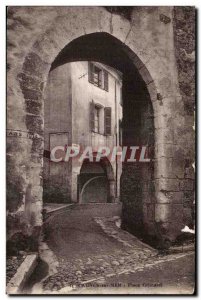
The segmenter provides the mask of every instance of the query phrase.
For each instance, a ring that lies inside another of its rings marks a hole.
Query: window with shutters
[[[91,131],[97,133],[102,134],[104,133],[103,126],[103,107],[99,104],[97,104],[92,101],[90,104],[90,127]]]
[[[94,66],[93,81],[93,83],[99,87],[102,87],[102,70],[95,66]]]
[[[112,126],[111,122],[112,122],[111,116],[112,110],[111,112],[111,107],[105,107],[105,108],[99,104],[97,104],[92,101],[90,104],[90,130],[93,132],[98,133],[104,135],[111,135],[112,133],[112,129],[111,131]]]
[[[89,82],[97,86],[98,87],[107,91],[109,90],[108,77],[108,72],[100,67],[101,66],[98,66],[93,63],[89,62],[88,74]]]

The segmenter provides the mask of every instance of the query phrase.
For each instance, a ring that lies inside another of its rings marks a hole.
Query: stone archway
[[[138,70],[133,62],[133,56],[136,57],[127,46],[121,43],[118,39],[107,33],[103,32],[98,32],[82,36],[74,40],[68,44],[59,53],[51,66],[50,73],[58,67],[70,62],[81,60],[85,61],[87,60],[98,61],[120,70],[123,74],[125,84],[123,83],[124,112],[125,126],[123,142],[126,146],[141,145],[149,146],[151,150],[152,160],[154,157],[154,127],[153,122],[154,116],[153,107],[147,87],[150,85],[155,86],[150,75],[148,77],[146,68],[142,73],[146,75],[146,83],[139,71],[142,66]],[[150,193],[146,192],[146,185],[152,185],[151,181],[154,176],[154,165],[149,166],[138,163],[137,165],[124,164],[123,170],[121,187],[117,187],[121,190],[121,200],[123,203],[123,211],[122,215],[124,228],[129,229],[134,233],[141,236],[146,228],[149,230],[151,224],[153,234],[155,212],[154,214],[155,205],[153,201],[154,197],[154,193],[152,189]],[[132,105],[135,111],[134,124],[133,117],[130,113]],[[76,172],[73,172],[73,181],[75,186],[76,178]],[[110,181],[110,190],[115,187],[111,179]],[[72,192],[77,195],[74,191],[73,187]],[[113,198],[115,198],[115,193],[113,193]]]
[[[128,47],[121,43],[119,40],[108,34],[103,32],[99,32],[82,36],[74,40],[67,45],[62,50],[57,56],[51,66],[50,74],[58,71],[72,62],[89,60],[96,61],[106,64],[122,72],[123,76],[123,89],[122,87],[124,116],[123,127],[123,146],[139,146],[144,145],[149,147],[149,153],[151,159],[154,159],[154,114],[152,102],[147,88],[148,84],[153,84],[151,77],[147,77],[147,84],[143,79],[135,65],[131,59],[131,52]],[[152,227],[152,234],[154,229],[155,206],[154,202],[155,196],[152,182],[155,170],[153,160],[150,165],[138,163],[131,164],[123,163],[123,172],[119,189],[121,196],[121,200],[123,203],[122,223],[125,229],[130,230],[137,235],[142,235],[147,227],[148,231]],[[73,185],[76,186],[77,170],[73,174]],[[75,196],[71,198],[76,202],[77,194],[74,187],[72,191]],[[76,168],[80,169],[80,165],[76,163]],[[115,186],[110,180],[110,187]],[[60,80],[63,80],[61,75]],[[44,100],[48,101],[48,98]]]
[[[100,160],[100,162],[90,162],[85,159],[80,170],[79,179],[79,192],[78,190],[79,195],[78,199],[79,203],[111,203],[115,202],[115,179],[113,170],[109,160],[105,158]],[[98,190],[98,195],[96,194]]]
[[[143,37],[144,26],[151,22],[151,16],[157,13],[151,8],[146,9],[150,9],[148,18],[146,23],[142,24],[140,20],[144,13],[141,9],[134,14],[139,22],[136,25],[117,15],[109,13],[103,8],[94,7],[92,8],[67,8],[67,16],[59,7],[55,12],[51,11],[53,18],[51,24],[41,28],[32,39],[27,42],[22,54],[24,61],[23,66],[20,61],[18,66],[10,71],[9,76],[15,76],[16,80],[16,88],[12,87],[8,97],[9,112],[8,115],[10,128],[14,127],[17,119],[20,128],[33,134],[33,139],[27,141],[26,144],[18,142],[18,149],[24,149],[23,151],[27,161],[26,180],[33,183],[31,193],[33,206],[36,216],[35,224],[41,224],[42,189],[41,176],[43,148],[43,121],[44,117],[43,104],[44,90],[49,71],[58,54],[72,41],[85,35],[102,32],[119,41],[124,52],[141,77],[149,94],[154,113],[154,125],[157,130],[155,137],[156,142],[160,141],[159,149],[155,155],[153,187],[155,197],[152,209],[151,223],[148,224],[147,230],[153,233],[155,222],[162,224],[165,234],[174,237],[176,233],[174,226],[178,223],[178,232],[182,224],[175,221],[174,216],[170,216],[174,210],[173,200],[168,198],[167,193],[162,191],[171,191],[172,187],[172,180],[176,179],[177,172],[176,168],[172,177],[172,171],[169,166],[167,143],[174,143],[173,138],[171,134],[174,129],[163,131],[171,121],[169,117],[175,103],[175,98],[180,99],[180,97],[175,77],[176,76],[172,29],[169,25],[165,26],[162,32],[158,33],[161,39],[165,32],[168,34],[169,44],[165,46],[157,42],[158,49],[152,42],[152,38],[148,29],[147,38]],[[14,94],[19,99],[18,106],[9,100]],[[181,202],[177,203],[177,209],[182,217]],[[20,165],[21,153],[18,158],[14,163]],[[168,8],[166,13],[171,15],[171,8]],[[160,55],[162,59],[156,54],[160,52],[165,55]],[[173,192],[173,198],[176,199],[175,189]],[[9,118],[10,111],[15,112]],[[37,14],[37,8],[32,15]],[[41,22],[46,22],[44,17]],[[165,99],[171,99],[166,103]],[[157,23],[153,26],[157,27]],[[26,181],[24,187],[26,188]]]

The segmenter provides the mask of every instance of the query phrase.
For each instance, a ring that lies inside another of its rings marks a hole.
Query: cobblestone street
[[[169,255],[167,257],[158,255],[157,251],[142,242],[128,233],[120,229],[120,216],[121,206],[116,204],[99,205],[85,205],[75,206],[54,213],[47,219],[44,232],[44,242],[41,248],[41,257],[44,257],[49,266],[49,274],[43,279],[41,287],[43,293],[59,293],[63,294],[68,293],[90,293],[92,286],[99,287],[98,293],[104,293],[104,287],[108,293],[112,293],[112,287],[116,284],[122,284],[118,282],[122,282],[125,288],[125,282],[137,282],[131,279],[134,274],[141,274],[146,268],[160,271],[160,266],[169,261],[173,263],[177,259],[184,259],[185,254]],[[160,285],[161,281],[157,274],[154,284]],[[136,287],[132,285],[128,287],[131,294]],[[192,289],[192,284],[187,287]],[[38,292],[36,286],[34,292]],[[121,293],[126,292],[123,288]],[[191,277],[193,273],[193,267],[191,267],[192,271]],[[129,277],[131,281],[127,281]]]

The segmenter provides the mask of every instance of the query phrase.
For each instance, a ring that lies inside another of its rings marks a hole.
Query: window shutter
[[[122,146],[122,120],[119,120],[119,145]]]
[[[109,90],[108,79],[108,72],[104,70],[104,88],[107,92]]]
[[[105,120],[104,124],[105,122],[105,135],[111,135],[111,107],[105,107],[104,110],[104,114],[105,118],[104,122]]]
[[[120,105],[123,106],[123,99],[122,90],[122,86],[120,89]]]
[[[89,82],[92,82],[92,84],[94,80],[93,79],[94,67],[93,63],[89,62],[88,63],[88,78]]]
[[[90,124],[89,123],[90,127],[90,130],[93,131],[95,130],[95,116],[94,114],[95,110],[95,106],[93,100],[90,104],[90,114],[89,118]]]

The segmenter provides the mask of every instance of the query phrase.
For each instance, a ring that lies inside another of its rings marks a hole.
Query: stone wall
[[[195,162],[195,130],[194,126],[195,118],[195,50],[196,12],[194,7],[174,7],[174,28],[175,50],[176,59],[178,71],[178,78],[180,91],[182,96],[182,100],[184,104],[184,110],[182,111],[183,123],[183,127],[179,131],[181,143],[183,145],[184,159],[184,172],[180,182],[180,194],[183,199],[183,219],[184,223],[193,228],[194,218],[194,210],[195,188],[195,175],[193,167],[193,163]]]
[[[121,180],[121,198],[123,203],[122,220],[122,225],[124,229],[128,230],[138,236],[142,237],[145,232],[144,228],[146,227],[146,232],[152,235],[155,235],[154,226],[154,221],[155,215],[154,211],[155,203],[155,196],[153,188],[152,189],[154,177],[154,144],[154,113],[148,92],[144,83],[129,75],[128,77],[124,76],[123,89],[123,99],[124,103],[123,108],[123,144],[127,146],[147,146],[146,157],[152,161],[146,163],[144,162],[123,163],[123,170]],[[141,148],[136,153],[136,157],[139,159]]]

